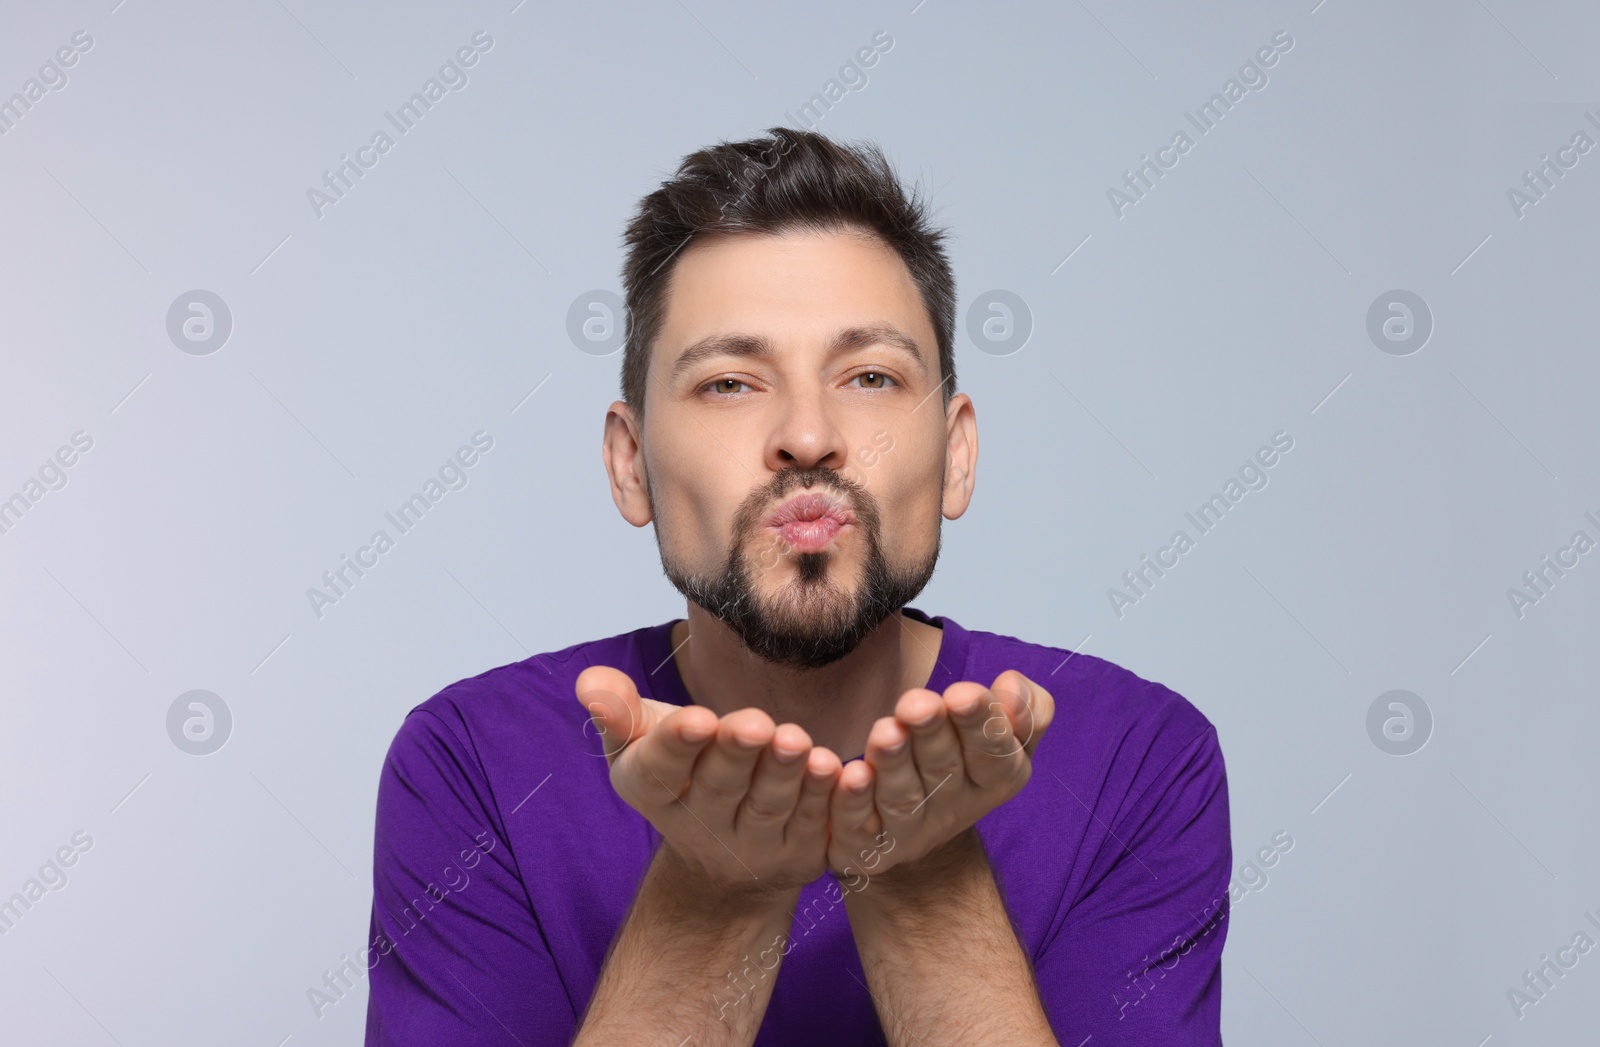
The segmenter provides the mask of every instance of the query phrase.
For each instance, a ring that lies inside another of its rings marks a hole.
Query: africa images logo
[[[437,478],[430,476],[418,491],[392,511],[386,511],[383,516],[396,531],[394,538],[383,527],[374,531],[368,543],[356,549],[353,562],[349,554],[341,554],[341,563],[321,576],[326,588],[308,587],[306,594],[312,612],[319,621],[324,617],[324,608],[336,604],[349,595],[357,581],[381,562],[381,557],[395,547],[399,537],[407,534],[421,522],[430,509],[436,507],[449,491],[458,491],[466,487],[470,480],[469,469],[494,447],[494,438],[483,429],[471,435],[471,446],[463,445],[437,470]]]

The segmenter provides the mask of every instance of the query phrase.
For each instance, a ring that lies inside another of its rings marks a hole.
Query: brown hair
[[[686,155],[673,177],[642,199],[625,232],[626,256],[622,271],[627,319],[621,378],[622,399],[643,419],[650,350],[664,322],[672,260],[697,237],[722,233],[774,234],[796,227],[822,231],[865,230],[899,254],[917,286],[935,332],[946,407],[955,389],[954,348],[955,286],[943,243],[947,233],[930,225],[927,203],[914,188],[909,198],[881,149],[870,142],[845,147],[816,132],[772,126],[767,137],[718,144]]]

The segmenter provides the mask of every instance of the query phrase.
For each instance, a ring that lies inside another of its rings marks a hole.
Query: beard
[[[766,488],[752,492],[736,513],[730,550],[719,572],[709,575],[690,572],[666,553],[652,498],[650,504],[664,573],[681,594],[730,628],[752,654],[773,665],[794,669],[820,669],[846,656],[889,617],[916,597],[932,577],[942,542],[942,529],[936,531],[935,547],[929,555],[903,569],[890,564],[881,546],[881,514],[871,492],[828,467],[808,469],[789,468],[778,473]],[[816,552],[797,552],[777,540],[759,563],[744,553],[762,527],[767,507],[791,491],[811,487],[832,493],[853,510],[857,534],[866,545],[861,580],[853,592],[841,575],[841,554],[836,547]],[[759,594],[755,583],[760,573],[780,567],[788,559],[794,563],[796,577],[769,597]]]

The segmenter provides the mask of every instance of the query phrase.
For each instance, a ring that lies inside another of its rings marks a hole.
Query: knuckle
[[[739,798],[744,792],[743,785],[713,775],[695,780],[695,789],[708,799],[715,801],[726,801]]]
[[[637,775],[619,770],[614,765],[611,776],[611,783],[615,792],[626,802],[637,809],[643,806],[655,806],[660,799],[672,799],[667,793],[671,790],[664,790],[659,786],[655,786],[654,791],[643,789],[643,783]]]
[[[743,804],[743,813],[747,818],[766,823],[779,821],[785,818],[789,812],[789,808],[779,803],[766,798],[752,796],[746,798]]]
[[[827,811],[819,805],[813,804],[800,804],[794,810],[790,818],[791,823],[803,827],[808,828],[821,825],[826,821]]]
[[[1000,758],[1004,760],[1009,759],[1022,749],[1025,742],[1012,731],[1009,724],[1005,726],[986,739],[985,749],[991,756]]]
[[[879,804],[880,808],[887,814],[899,820],[908,819],[919,807],[923,798],[900,797]]]

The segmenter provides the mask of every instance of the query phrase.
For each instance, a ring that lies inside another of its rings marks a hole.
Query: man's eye
[[[749,388],[748,384],[734,377],[723,377],[707,383],[701,387],[701,392],[709,392],[726,396],[737,393],[740,387]],[[897,380],[882,372],[869,372],[856,375],[851,381],[864,380],[876,380],[874,384],[864,384],[863,388],[881,390],[898,385]]]

